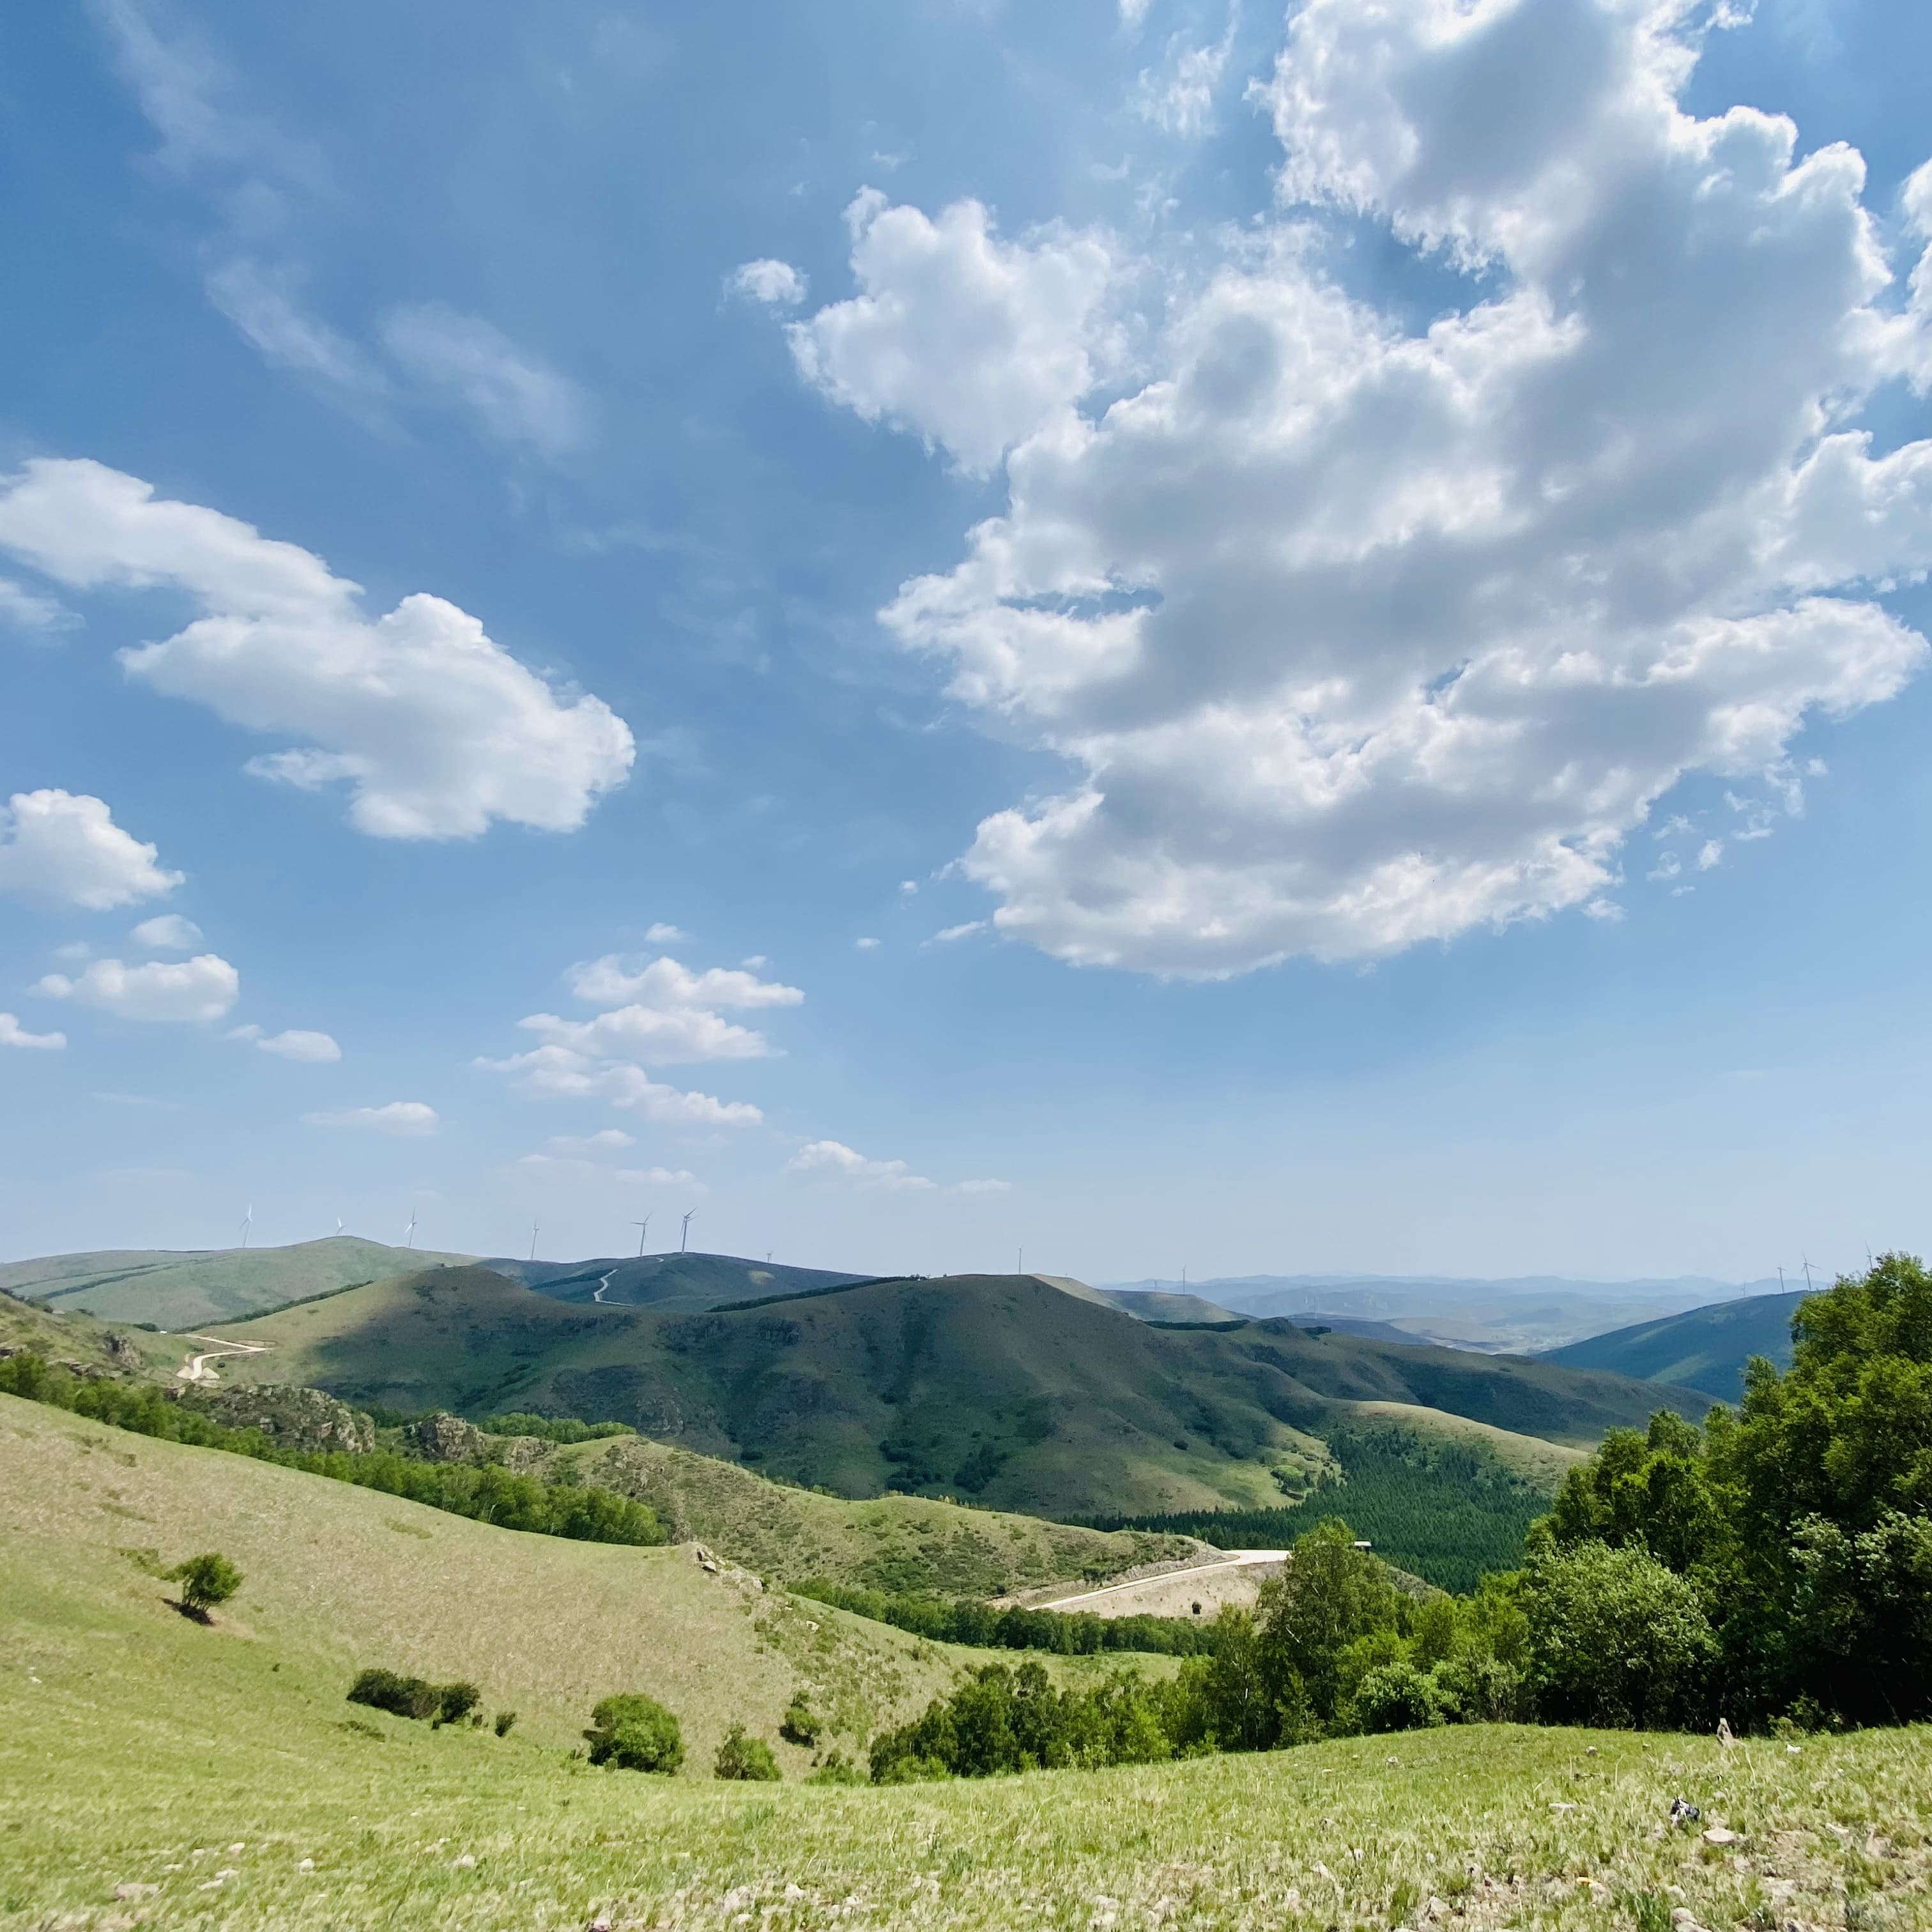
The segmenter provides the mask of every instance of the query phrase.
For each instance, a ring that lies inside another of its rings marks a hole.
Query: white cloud
[[[740,298],[771,307],[794,308],[805,301],[808,290],[807,279],[802,273],[783,261],[766,258],[743,262],[726,280],[727,291]]]
[[[970,1179],[958,1184],[952,1191],[964,1196],[994,1196],[1012,1192],[1012,1183],[1000,1179]]]
[[[883,617],[904,646],[947,664],[954,698],[989,715],[989,729],[1064,758],[1065,786],[983,820],[962,870],[998,896],[997,925],[1067,961],[1214,978],[1298,955],[1348,961],[1607,901],[1622,842],[1688,772],[1797,796],[1788,748],[1810,716],[1844,716],[1893,697],[1926,662],[1926,644],[1870,593],[1932,566],[1932,442],[1874,452],[1857,412],[1892,372],[1932,387],[1932,260],[1918,262],[1905,310],[1882,304],[1887,274],[1856,154],[1838,145],[1801,152],[1790,122],[1746,108],[1700,120],[1682,111],[1696,19],[1678,0],[1310,0],[1294,14],[1266,100],[1282,146],[1281,211],[1228,239],[1154,246],[1136,268],[1149,294],[1140,386],[1085,419],[1104,245],[1048,300],[1034,271],[1074,244],[1052,238],[1001,256],[970,206],[932,223],[868,196],[854,210],[860,296],[796,327],[805,376],[869,418],[908,424],[982,467],[1010,443],[1005,510],[973,528],[956,568],[906,583]],[[1344,290],[1325,270],[1331,210],[1381,227],[1434,274],[1477,268],[1425,327]],[[944,319],[975,272],[1001,290],[978,348],[954,341]],[[1921,172],[1906,197],[1917,240],[1932,239],[1932,173]]]
[[[380,334],[386,351],[417,381],[444,392],[468,408],[488,433],[506,442],[525,445],[553,460],[582,447],[592,439],[592,410],[590,398],[580,386],[530,351],[520,348],[492,324],[438,303],[399,308],[386,316]]]
[[[626,1148],[635,1144],[634,1137],[618,1129],[610,1128],[597,1131],[586,1136],[556,1136],[550,1138],[547,1145],[553,1153],[567,1154]]]
[[[940,930],[934,934],[926,944],[951,944],[987,929],[988,922],[981,920],[961,922]]]
[[[210,508],[156,498],[149,484],[91,461],[40,459],[0,484],[0,544],[72,588],[167,586],[189,594],[204,614],[172,638],[119,653],[124,669],[160,692],[203,702],[232,724],[309,740],[310,744],[250,760],[255,773],[311,790],[340,781],[351,787],[350,823],[370,836],[410,839],[473,837],[499,818],[549,831],[576,829],[601,794],[626,780],[635,749],[629,729],[598,699],[562,690],[493,643],[476,620],[444,600],[418,592],[373,622],[358,608],[358,586],[332,575],[320,559]]]
[[[310,1064],[332,1064],[340,1061],[343,1054],[338,1042],[327,1033],[293,1028],[274,1035],[267,1035],[259,1025],[248,1024],[231,1029],[226,1037],[251,1042],[262,1051],[295,1061]]]
[[[599,1062],[589,1054],[561,1045],[545,1045],[500,1060],[480,1058],[476,1064],[485,1070],[511,1074],[520,1090],[535,1097],[551,1099],[603,1099],[616,1108],[635,1110],[655,1124],[684,1127],[749,1126],[762,1124],[762,1112],[750,1103],[723,1102],[699,1092],[682,1092],[650,1079],[638,1065],[620,1061]]]
[[[1696,860],[1697,869],[1708,870],[1714,868],[1721,862],[1724,844],[1722,840],[1713,838],[1706,841],[1701,846]]]
[[[690,935],[674,924],[662,922],[652,924],[646,931],[645,936],[647,942],[654,944],[670,944],[686,941]]]
[[[398,1101],[334,1112],[310,1112],[301,1116],[304,1124],[326,1127],[368,1130],[398,1137],[424,1137],[436,1133],[441,1122],[434,1108],[419,1102]]]
[[[967,200],[944,209],[936,222],[868,188],[848,208],[852,270],[862,292],[789,326],[788,334],[800,374],[829,397],[871,421],[906,429],[946,449],[966,472],[989,472],[1007,449],[1050,421],[1065,422],[1072,404],[1118,356],[1115,332],[1102,310],[1115,268],[1108,241],[1055,226],[1036,230],[1017,244],[998,241],[986,208]]]
[[[518,1166],[624,1186],[678,1185],[701,1189],[703,1185],[692,1172],[682,1168],[674,1170],[659,1166],[642,1168],[611,1167],[596,1162],[577,1158],[560,1157],[549,1154],[534,1153],[518,1157]]]
[[[1235,23],[1233,8],[1221,40],[1210,44],[1192,45],[1185,34],[1176,34],[1168,41],[1163,71],[1144,70],[1139,76],[1136,104],[1141,116],[1165,131],[1184,139],[1198,140],[1214,130],[1214,103],[1233,50]]]
[[[212,953],[180,962],[152,962],[131,967],[114,958],[94,960],[76,978],[58,974],[45,976],[32,988],[38,994],[94,1006],[124,1018],[147,1022],[192,1022],[219,1019],[232,1009],[239,994],[239,974],[230,963]]]
[[[890,1191],[935,1191],[937,1183],[912,1172],[903,1160],[874,1160],[836,1141],[820,1140],[806,1144],[787,1164],[788,1171],[832,1174]]]
[[[205,936],[196,923],[178,914],[162,914],[140,922],[131,931],[130,937],[148,950],[188,952],[201,942]]]
[[[855,947],[858,950],[869,950],[879,949],[883,943],[878,938],[872,936],[862,936],[855,940]]]
[[[746,970],[716,968],[694,973],[668,956],[640,965],[613,954],[572,967],[565,976],[574,994],[589,1004],[611,1008],[588,1021],[573,1021],[548,1012],[531,1015],[518,1022],[551,1047],[567,1050],[586,1062],[609,1060],[656,1066],[766,1058],[776,1051],[764,1034],[726,1019],[719,1009],[772,1008],[799,1005],[805,997],[799,988],[760,980]]]
[[[42,634],[77,627],[80,620],[56,599],[28,591],[14,580],[0,576],[0,626],[30,634]]]
[[[753,955],[746,958],[740,962],[742,968],[754,971],[763,970],[770,964],[768,956],[762,955]]]
[[[266,362],[338,389],[347,398],[368,401],[382,397],[388,386],[382,374],[360,347],[306,308],[299,298],[300,278],[293,268],[241,256],[221,263],[208,274],[205,286],[212,304]]]
[[[1144,22],[1152,0],[1119,0],[1119,12],[1121,22],[1130,28],[1137,28]]]
[[[804,1000],[802,991],[786,985],[758,980],[749,971],[714,968],[695,974],[667,956],[638,968],[616,955],[608,955],[569,968],[566,981],[575,996],[592,1005],[614,1006],[632,1000],[667,1011],[695,1007],[768,1008],[799,1006]]]
[[[48,789],[13,795],[0,812],[0,891],[76,905],[89,910],[108,910],[143,898],[164,896],[182,882],[184,874],[160,867],[157,846],[138,841],[114,824],[109,807],[98,797]]]
[[[38,1034],[26,1030],[14,1014],[0,1010],[0,1047],[59,1051],[67,1046],[66,1035],[58,1031]]]

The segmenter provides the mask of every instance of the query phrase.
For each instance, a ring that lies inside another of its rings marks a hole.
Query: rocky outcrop
[[[258,1429],[279,1446],[314,1452],[367,1452],[375,1447],[376,1429],[370,1418],[319,1390],[288,1385],[264,1384],[256,1386],[228,1386],[196,1390],[184,1396],[197,1410],[228,1427]]]
[[[479,1460],[494,1440],[479,1428],[454,1414],[440,1412],[407,1426],[404,1433],[413,1450],[425,1460],[440,1462],[468,1462]]]

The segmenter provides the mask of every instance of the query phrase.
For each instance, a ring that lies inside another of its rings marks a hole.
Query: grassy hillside
[[[1789,1367],[1792,1357],[1791,1318],[1806,1295],[1798,1292],[1744,1298],[1640,1324],[1548,1352],[1540,1358],[1560,1365],[1613,1372],[1683,1386],[1719,1400],[1736,1402],[1742,1396],[1744,1366],[1753,1355],[1765,1355],[1781,1368]]]
[[[28,1350],[83,1372],[92,1370],[132,1379],[166,1380],[182,1365],[190,1345],[185,1339],[102,1321],[82,1313],[60,1314],[0,1291],[0,1350],[10,1354]]]
[[[1154,1328],[1026,1276],[972,1276],[864,1284],[754,1308],[688,1314],[557,1302],[479,1268],[436,1270],[348,1292],[224,1332],[268,1347],[224,1369],[238,1378],[311,1384],[354,1401],[408,1410],[445,1406],[473,1416],[520,1409],[627,1422],[646,1436],[854,1496],[899,1491],[968,1496],[990,1506],[1047,1517],[1277,1505],[1327,1466],[1319,1436],[1342,1405],[1390,1401],[1561,1442],[1593,1442],[1608,1426],[1642,1421],[1658,1406],[1689,1405],[1682,1391],[1540,1364],[1305,1332],[1283,1321],[1227,1330]]]
[[[441,1629],[463,1591],[481,1582],[494,1606],[495,1562],[459,1565],[447,1580],[420,1554],[400,1601],[365,1608],[354,1582],[316,1568],[312,1607],[278,1588],[260,1558],[230,1616],[204,1630],[156,1606],[157,1586],[91,1535],[99,1500],[159,1511],[152,1470],[129,1471],[100,1449],[73,1452],[94,1490],[49,1493],[48,1504],[89,1520],[88,1551],[0,1540],[6,1579],[0,1683],[0,1929],[125,1932],[139,1922],[183,1932],[498,1932],[501,1928],[892,1928],[980,1932],[1021,1925],[1123,1932],[1180,1924],[1199,1932],[1436,1924],[1548,1932],[1669,1926],[1673,1907],[1709,1928],[1851,1925],[1886,1932],[1926,1922],[1932,1735],[1922,1730],[1719,1748],[1714,1739],[1482,1727],[1355,1740],[1266,1755],[885,1790],[728,1786],[596,1772],[522,1724],[507,1739],[359,1713],[345,1723],[338,1658],[359,1642],[409,1643],[416,1610]],[[590,1601],[515,1568],[538,1614],[499,1624],[531,1690],[552,1670],[633,1673],[669,1688],[668,1663],[635,1632],[681,1613],[682,1594],[648,1599],[574,1571]],[[711,1652],[710,1676],[686,1681],[694,1700],[718,1701],[726,1670],[745,1670],[744,1693],[767,1700],[783,1688],[782,1658],[752,1648]],[[1665,1808],[1679,1793],[1736,1836],[1727,1846],[1667,1828]],[[404,1555],[435,1550],[405,1533],[381,1531]],[[391,1570],[379,1564],[362,1592],[386,1593]],[[368,1536],[328,1546],[355,1560]]]
[[[120,1323],[151,1322],[164,1330],[187,1330],[209,1322],[239,1318],[349,1285],[469,1258],[395,1247],[345,1234],[286,1246],[202,1251],[113,1251],[62,1256],[0,1264],[0,1289],[43,1300],[62,1312],[80,1310]]]
[[[1102,1532],[907,1496],[852,1501],[780,1486],[734,1464],[632,1436],[564,1451],[587,1481],[651,1504],[676,1540],[697,1538],[762,1575],[794,1582],[818,1579],[888,1592],[929,1590],[950,1595],[989,1596],[1044,1584],[1106,1578],[1145,1563],[1168,1561],[1196,1553],[1192,1539],[1176,1535]]]
[[[1240,1318],[1230,1311],[1196,1294],[1148,1291],[1097,1290],[1102,1299],[1114,1309],[1142,1320],[1168,1322],[1220,1322]]]
[[[561,1300],[678,1310],[700,1310],[726,1303],[845,1285],[867,1277],[825,1270],[756,1262],[742,1258],[687,1252],[600,1259],[569,1264],[493,1258],[484,1264],[540,1292]]]
[[[225,1724],[234,1704],[274,1690],[311,1735],[353,1718],[393,1726],[342,1702],[356,1671],[374,1664],[441,1681],[466,1678],[482,1687],[488,1708],[518,1712],[518,1737],[572,1747],[592,1703],[614,1690],[646,1690],[676,1712],[698,1770],[733,1720],[772,1741],[796,1773],[812,1755],[776,1741],[777,1724],[791,1697],[801,1693],[838,1730],[849,1755],[893,1713],[910,1714],[950,1684],[957,1665],[984,1660],[758,1587],[745,1572],[707,1573],[686,1548],[636,1549],[519,1534],[246,1458],[136,1436],[38,1405],[0,1396],[0,1587],[12,1684],[20,1672],[80,1681],[83,1655],[96,1700],[153,1687],[215,1700]],[[230,1556],[247,1580],[212,1630],[188,1623],[171,1608],[154,1570],[209,1547]],[[206,1668],[206,1684],[184,1688],[182,1674]]]

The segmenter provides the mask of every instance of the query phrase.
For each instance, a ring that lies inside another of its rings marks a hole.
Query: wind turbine
[[[539,1227],[538,1221],[533,1217],[530,1258],[533,1263],[536,1256],[536,1246]]]
[[[646,1232],[652,1214],[648,1214],[640,1220],[632,1222],[640,1228],[640,1236],[638,1253],[640,1259],[644,1256]]]
[[[344,1224],[343,1219],[338,1215],[335,1219],[335,1234],[338,1238],[344,1233]]]
[[[686,1252],[688,1247],[688,1224],[697,1210],[694,1210],[686,1212],[682,1217],[682,1228],[680,1243],[680,1252]]]
[[[242,1226],[242,1246],[245,1250],[249,1245],[250,1238],[252,1226],[252,1204],[249,1204]]]
[[[412,1250],[413,1244],[413,1237],[417,1225],[417,1215],[413,1208],[410,1220],[406,1228],[406,1246]]]

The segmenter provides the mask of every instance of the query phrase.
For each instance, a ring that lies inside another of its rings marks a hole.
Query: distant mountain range
[[[1330,1274],[1214,1278],[1187,1284],[1190,1292],[1226,1309],[1255,1316],[1324,1322],[1337,1328],[1367,1323],[1388,1325],[1420,1341],[1488,1352],[1535,1354],[1713,1303],[1777,1288],[1776,1281],[1733,1285],[1695,1276],[1596,1282],[1541,1276],[1500,1279]],[[1145,1280],[1109,1286],[1108,1294],[1172,1290],[1179,1284]]]

